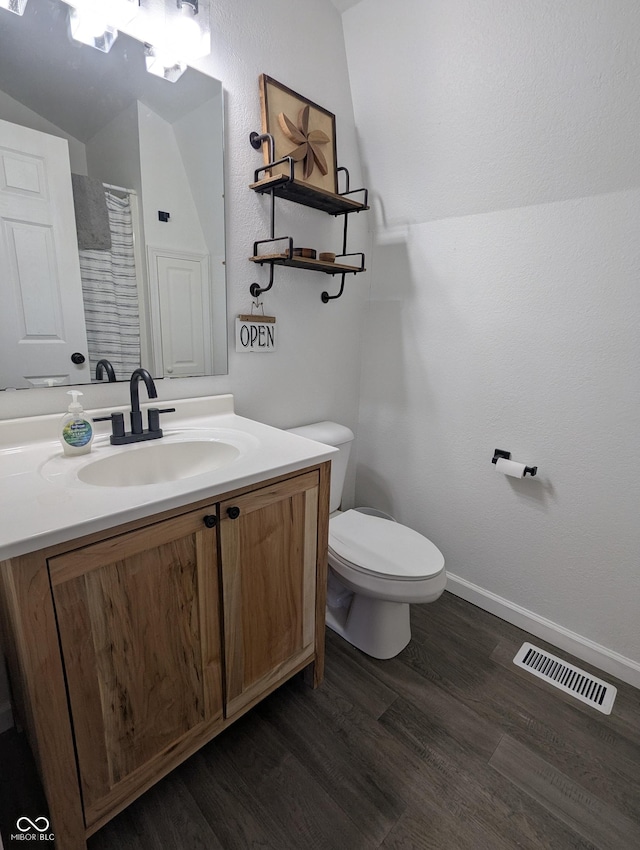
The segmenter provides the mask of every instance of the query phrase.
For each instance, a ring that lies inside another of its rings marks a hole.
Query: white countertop
[[[120,447],[109,445],[110,423],[96,423],[92,452],[87,455],[64,457],[58,435],[63,412],[58,414],[0,421],[0,560],[27,553],[200,500],[218,496],[228,491],[284,474],[330,459],[337,449],[234,414],[231,394],[140,405],[144,409],[153,406],[176,406],[176,412],[161,415],[161,426],[165,435],[162,439]],[[227,440],[240,448],[240,456],[225,465],[188,478],[153,485],[106,487],[83,483],[77,477],[78,469],[114,452],[141,451],[144,446],[202,436],[205,431],[211,433],[215,439]],[[109,415],[114,409],[86,410],[87,418]],[[129,429],[127,408],[123,406],[125,425]]]

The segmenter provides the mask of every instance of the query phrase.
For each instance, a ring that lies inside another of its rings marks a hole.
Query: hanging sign
[[[276,318],[272,316],[267,316],[255,314],[239,315],[236,320],[236,352],[272,352],[276,350]]]

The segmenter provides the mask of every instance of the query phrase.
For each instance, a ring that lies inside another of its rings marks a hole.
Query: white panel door
[[[208,256],[150,249],[151,285],[157,288],[157,296],[160,344],[161,356],[161,373],[166,376],[202,376],[212,374],[212,354],[209,267]]]
[[[0,120],[0,388],[56,385],[88,382],[90,378],[68,147],[66,140]],[[85,357],[84,364],[74,364],[70,356],[77,352]]]

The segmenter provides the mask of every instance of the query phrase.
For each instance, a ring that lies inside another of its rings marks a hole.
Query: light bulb
[[[139,5],[138,0],[64,0],[70,7],[70,24],[71,34],[74,39],[104,52],[108,52],[116,39],[119,28],[127,25],[137,14]]]
[[[202,47],[202,33],[199,24],[196,20],[194,14],[184,10],[193,8],[183,3],[183,13],[176,21],[171,34],[171,48],[179,58],[186,60],[199,57]]]
[[[96,38],[100,37],[105,33],[109,26],[104,16],[100,13],[100,9],[89,10],[84,8],[81,12],[74,10],[72,14],[76,20],[76,26],[78,31],[88,38]]]
[[[146,51],[146,65],[149,72],[174,82],[182,75],[191,61],[206,55],[210,52],[210,33],[208,9],[208,0],[168,0],[164,22],[158,26],[154,35],[149,37],[151,44]]]
[[[117,30],[108,24],[100,9],[84,7],[80,9],[72,8],[70,12],[70,23],[71,35],[75,40],[105,52],[110,50],[117,37]]]

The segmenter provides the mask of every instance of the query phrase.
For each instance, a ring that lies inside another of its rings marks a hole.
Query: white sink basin
[[[107,435],[96,438],[90,455],[65,456],[60,450],[49,456],[39,467],[39,473],[47,481],[58,486],[68,487],[133,488],[154,485],[160,486],[204,476],[198,487],[208,482],[207,474],[217,474],[217,480],[223,473],[216,472],[255,455],[262,443],[254,435],[224,427],[184,428],[165,430],[162,439],[119,446],[110,445]]]
[[[61,423],[59,413],[0,421],[0,562],[160,513],[188,506],[196,502],[215,501],[219,496],[327,461],[337,450],[235,414],[231,394],[171,400],[177,411],[164,417],[162,439],[121,446],[110,445],[110,423],[98,424],[90,453],[66,456],[56,436]],[[114,411],[112,407],[86,411],[93,418],[100,418]]]
[[[76,471],[78,479],[88,484],[107,487],[121,487],[157,484],[189,478],[202,474],[228,464],[237,458],[241,452],[237,447],[223,441],[213,440],[185,440],[177,442],[164,442],[160,440],[153,443],[144,443],[124,451],[114,453],[86,464]]]

